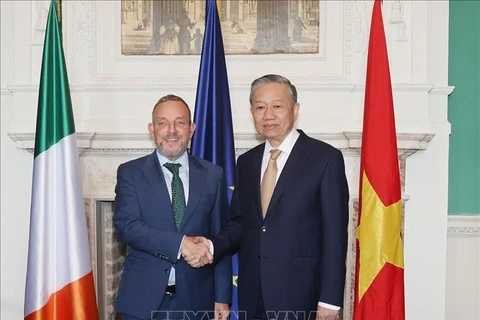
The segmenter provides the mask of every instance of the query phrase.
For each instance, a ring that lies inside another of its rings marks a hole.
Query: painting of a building
[[[319,0],[216,0],[221,22],[222,32],[226,54],[262,54],[285,53],[319,53]],[[204,30],[206,0],[121,0],[122,55],[179,55],[200,54]]]

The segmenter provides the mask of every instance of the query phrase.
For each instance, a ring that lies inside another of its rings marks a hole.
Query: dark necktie
[[[171,204],[177,230],[181,223],[186,206],[185,199],[185,195],[184,191],[183,184],[179,176],[179,169],[182,164],[176,163],[165,163],[164,165],[173,175],[171,185],[172,197]]]

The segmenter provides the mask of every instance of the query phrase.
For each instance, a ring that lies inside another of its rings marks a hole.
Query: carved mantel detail
[[[448,225],[447,232],[448,238],[480,238],[480,215],[450,215],[448,218]]]
[[[144,154],[153,150],[154,145],[148,134],[138,133],[107,133],[85,132],[77,132],[77,143],[80,154],[114,154],[125,155]],[[344,151],[359,151],[361,147],[361,132],[319,133],[308,133],[309,135],[332,145]],[[420,150],[425,150],[429,141],[435,136],[429,133],[398,133],[397,140],[399,155],[406,157]],[[259,144],[262,140],[260,136],[253,134],[243,134],[239,133],[234,135],[236,149],[245,151]],[[35,138],[35,134],[31,133],[10,133],[9,135],[12,140],[16,142],[18,148],[33,153]]]

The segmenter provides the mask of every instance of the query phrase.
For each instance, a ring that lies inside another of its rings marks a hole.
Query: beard
[[[171,160],[175,160],[182,156],[187,149],[188,141],[183,141],[181,136],[177,134],[171,134],[163,137],[160,142],[156,144],[158,150],[161,155]],[[168,139],[177,139],[173,148],[168,144],[172,143]]]

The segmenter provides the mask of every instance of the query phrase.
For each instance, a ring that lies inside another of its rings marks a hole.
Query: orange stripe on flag
[[[95,296],[95,292],[92,272],[89,272],[88,274],[78,280],[67,285],[59,291],[52,294],[49,298],[48,302],[40,309],[26,316],[24,320],[51,320],[55,319],[62,320],[67,319],[71,320],[76,319],[82,319],[86,320],[98,318],[97,307]]]

